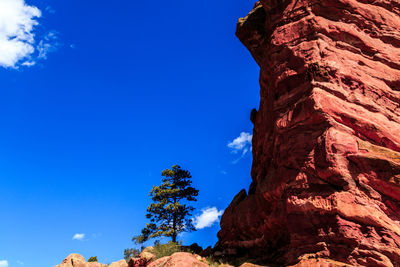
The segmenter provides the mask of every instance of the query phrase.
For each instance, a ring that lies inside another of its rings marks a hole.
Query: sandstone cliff
[[[244,190],[236,196],[221,219],[221,230],[218,235],[219,239],[215,249],[224,255],[238,256],[243,255],[260,259],[272,265],[281,266],[296,264],[303,266],[400,266],[400,47],[400,2],[396,0],[268,0],[258,2],[248,16],[238,21],[237,36],[249,50],[260,67],[261,104],[254,119],[252,182],[248,194]]]

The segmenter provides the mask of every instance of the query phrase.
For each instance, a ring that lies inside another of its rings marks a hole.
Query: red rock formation
[[[246,255],[261,259],[273,265],[332,266],[345,263],[356,266],[400,266],[400,39],[400,2],[396,0],[265,0],[259,2],[247,17],[238,21],[237,36],[249,50],[260,67],[261,104],[254,119],[252,182],[248,196],[244,190],[237,195],[221,219],[221,229],[216,249],[226,255]]]
[[[62,263],[54,267],[128,267],[128,265],[125,260],[121,260],[117,262],[112,263],[108,265],[103,264],[96,262],[86,262],[86,261],[82,255],[78,254],[70,254],[69,256],[62,261]]]
[[[140,257],[136,258],[132,258],[129,260],[128,267],[143,267],[147,266],[150,262],[151,260],[145,258],[141,258]]]
[[[151,267],[184,267],[188,266],[199,267],[208,267],[209,265],[205,263],[205,259],[197,255],[192,254],[187,252],[179,252],[175,253],[170,256],[161,258],[152,262],[148,265],[146,266]]]
[[[154,248],[150,246],[143,249],[138,258],[132,258],[129,260],[128,267],[142,267],[146,266],[152,261],[156,259],[156,255],[154,253]]]

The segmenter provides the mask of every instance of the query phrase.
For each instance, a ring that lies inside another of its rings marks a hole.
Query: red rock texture
[[[204,262],[205,260],[201,257],[197,255],[186,252],[177,252],[168,257],[164,257],[154,261],[147,265],[149,267],[208,267],[209,265]]]
[[[129,260],[128,267],[144,267],[148,265],[151,260],[144,258],[140,258],[140,257],[138,258],[132,258]]]
[[[154,248],[150,246],[151,247],[147,247],[140,253],[139,257],[135,258],[132,258],[129,260],[128,267],[142,267],[146,266],[152,261],[156,259],[156,255],[154,253]]]
[[[400,266],[400,40],[400,2],[396,0],[270,0],[259,1],[247,17],[238,21],[237,36],[249,50],[260,67],[261,102],[256,116],[251,115],[254,122],[252,180],[248,195],[244,190],[237,195],[221,219],[221,230],[218,235],[219,239],[215,249],[224,255],[244,255],[260,259],[272,265],[329,266],[348,264],[354,266]]]

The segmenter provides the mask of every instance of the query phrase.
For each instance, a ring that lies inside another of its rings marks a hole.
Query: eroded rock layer
[[[257,114],[251,114],[254,122],[252,181],[248,195],[244,190],[237,195],[221,219],[221,230],[218,235],[219,239],[215,249],[226,255],[244,255],[260,259],[269,264],[280,266],[289,265],[310,266],[304,260],[312,262],[330,262],[325,266],[335,266],[332,262],[357,266],[400,266],[400,39],[400,2],[396,0],[301,0],[275,1],[259,1],[248,16],[238,21],[237,36],[250,51],[260,67],[261,102]]]

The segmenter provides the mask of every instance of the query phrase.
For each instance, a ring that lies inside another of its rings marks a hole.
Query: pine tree
[[[141,235],[133,237],[133,241],[140,244],[150,239],[163,236],[172,238],[172,242],[176,242],[177,235],[182,232],[196,231],[190,218],[194,209],[192,206],[191,206],[183,202],[195,201],[199,191],[191,186],[192,182],[191,179],[192,177],[189,171],[182,169],[179,165],[175,165],[170,169],[162,170],[162,184],[159,186],[154,186],[149,195],[153,202],[147,209],[146,219],[147,217],[150,221],[142,231]]]

